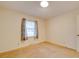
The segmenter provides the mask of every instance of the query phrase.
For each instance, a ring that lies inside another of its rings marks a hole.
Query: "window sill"
[[[36,36],[31,36],[29,37],[25,37],[28,38],[36,38]]]

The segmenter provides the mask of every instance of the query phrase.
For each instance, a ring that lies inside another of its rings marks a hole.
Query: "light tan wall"
[[[4,8],[0,8],[0,52],[14,49],[19,48],[17,47],[27,46],[31,44],[33,44],[41,42],[45,40],[45,31],[44,20],[43,20],[36,18],[30,17],[25,14],[11,10]],[[29,38],[31,39],[24,41],[26,42],[21,42],[21,21],[23,20],[21,20],[24,16],[27,20],[28,17],[28,19],[37,20],[38,22],[38,28],[39,34],[39,38],[34,40],[33,38]]]
[[[77,15],[76,20],[76,35],[78,35],[79,35],[79,15]],[[76,45],[77,49],[76,49],[79,53],[79,36],[77,36],[76,40],[76,44],[78,45]]]
[[[18,12],[4,8],[0,8],[0,52],[4,52],[3,51],[15,49],[19,47],[27,46],[31,44],[35,44],[46,40],[47,38],[47,41],[53,42],[57,44],[65,46],[71,48],[75,49],[75,42],[76,44],[75,35],[76,35],[75,32],[75,25],[76,27],[75,23],[76,15],[79,14],[79,11],[73,11],[68,13],[62,14],[64,15],[57,16],[51,19],[45,20],[41,20],[43,19],[36,18],[29,16],[26,15],[26,14]],[[33,19],[38,21],[39,38],[34,40],[33,38],[29,38],[31,39],[24,41],[26,42],[21,42],[21,19],[24,17],[30,19],[34,20]]]
[[[66,13],[62,15],[54,17],[51,19],[47,20],[47,25],[48,23],[47,28],[48,26],[46,33],[47,31],[47,37],[48,41],[52,42],[56,44],[62,45],[66,47],[76,49],[76,17],[78,13],[79,15],[79,11],[77,10],[73,11],[72,11],[68,13]]]

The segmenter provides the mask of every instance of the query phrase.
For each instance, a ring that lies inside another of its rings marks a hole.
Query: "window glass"
[[[36,36],[36,26],[35,21],[31,21],[27,20],[26,22],[25,29],[25,36],[30,37]]]

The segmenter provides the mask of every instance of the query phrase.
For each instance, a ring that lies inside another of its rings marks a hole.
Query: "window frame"
[[[32,20],[24,18],[23,17],[21,24],[21,41],[22,41],[28,40],[28,38],[34,38],[38,39],[38,22],[36,20]],[[34,31],[36,31],[36,35],[34,36],[28,37],[24,36],[27,34],[25,34],[25,30],[26,26],[25,28],[26,24],[25,26],[26,22],[27,21],[31,21],[35,22],[35,26],[36,30]]]
[[[28,36],[28,38],[33,38],[37,36],[37,27],[36,29],[37,25],[36,27],[36,21],[34,20],[25,20],[27,21],[25,22],[30,21],[35,23],[35,32],[36,32],[35,36]],[[27,30],[27,29],[26,28],[26,30]]]

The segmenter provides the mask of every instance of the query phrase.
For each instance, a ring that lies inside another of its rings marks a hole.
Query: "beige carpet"
[[[1,54],[0,53],[0,57],[4,57],[8,58],[6,57],[13,58],[11,57],[16,58],[21,58],[19,57],[24,58],[28,58],[26,57],[35,58],[72,58],[77,57],[75,58],[79,57],[79,53],[73,50],[66,48],[62,47],[52,44],[45,42],[43,43],[39,43],[41,44],[34,45],[27,47],[26,47],[13,51]]]

